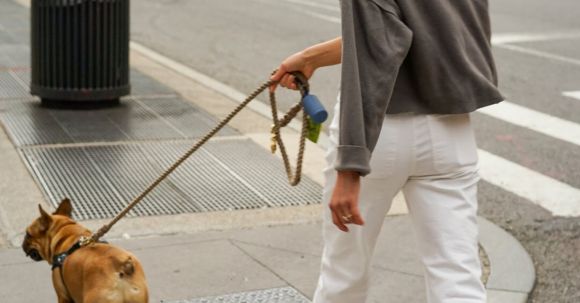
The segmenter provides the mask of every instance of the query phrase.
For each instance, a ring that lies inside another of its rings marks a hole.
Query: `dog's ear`
[[[62,215],[67,217],[71,217],[72,211],[72,206],[71,202],[68,198],[64,198],[60,203],[57,209],[53,214],[58,215]]]
[[[41,215],[39,219],[40,227],[41,231],[45,231],[49,228],[52,221],[52,219],[50,215],[45,211],[44,210],[40,204],[38,206]]]

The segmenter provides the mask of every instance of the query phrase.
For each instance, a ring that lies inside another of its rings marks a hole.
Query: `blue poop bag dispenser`
[[[328,113],[317,97],[314,95],[309,94],[309,87],[308,80],[305,75],[299,72],[295,72],[291,73],[295,76],[295,81],[302,95],[302,104],[306,113],[307,125],[307,138],[316,144],[322,129],[322,124],[328,117]]]
[[[317,124],[321,124],[328,118],[328,114],[326,110],[319,100],[316,96],[309,93],[309,86],[308,82],[306,78],[302,73],[298,72],[291,73],[295,76],[295,81],[302,94],[302,102],[305,110],[307,114],[312,121]]]

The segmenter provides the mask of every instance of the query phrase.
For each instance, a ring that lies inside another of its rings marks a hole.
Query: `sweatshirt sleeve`
[[[396,80],[399,69],[406,56],[412,42],[412,33],[400,19],[397,14],[398,10],[394,0],[341,0],[342,28],[342,61],[340,102],[339,143],[335,168],[340,171],[344,170],[357,171],[362,175],[367,175],[370,171],[369,161],[373,150],[377,142],[381,128]]]

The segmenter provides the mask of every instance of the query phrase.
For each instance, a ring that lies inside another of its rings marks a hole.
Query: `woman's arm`
[[[275,81],[278,81],[281,86],[291,89],[297,89],[297,88],[294,82],[294,77],[289,72],[299,71],[303,73],[307,78],[311,77],[317,68],[327,66],[339,64],[341,62],[342,38],[339,37],[319,44],[314,45],[292,55],[287,58],[283,61],[275,74],[270,78]],[[270,89],[274,90],[277,85],[273,85]]]

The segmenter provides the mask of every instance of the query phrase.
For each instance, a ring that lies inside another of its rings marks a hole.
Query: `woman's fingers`
[[[277,70],[271,77],[270,80],[274,81],[275,83],[270,86],[270,90],[272,93],[276,89],[279,82],[286,73],[286,71],[283,65],[281,65]]]
[[[342,219],[340,215],[338,215],[336,211],[332,210],[331,212],[333,219],[333,223],[341,230],[345,232],[348,232],[348,227],[347,227],[345,222],[343,222],[343,217]]]
[[[333,222],[339,229],[343,231],[348,232],[348,224],[364,225],[364,220],[363,220],[359,210],[357,200],[353,200],[337,198],[332,200],[329,206],[331,210]]]
[[[349,206],[351,206],[350,210],[349,210],[352,217],[351,219],[351,223],[353,224],[360,225],[364,225],[364,220],[363,220],[359,210],[358,207],[359,206],[354,206],[354,208],[352,204]]]
[[[281,86],[286,88],[287,87],[288,77],[291,75],[287,74],[284,74],[279,83]]]
[[[279,68],[271,77],[270,79],[275,82],[270,86],[270,90],[271,92],[275,91],[278,85],[282,86],[282,87],[294,90],[297,90],[298,88],[295,82],[295,78],[292,74],[288,73],[286,68],[282,64]]]
[[[345,224],[350,224],[361,225],[365,224],[360,214],[358,207],[355,203],[351,202],[343,205],[339,214],[340,217]]]
[[[294,83],[295,79],[296,78],[292,75],[287,73],[282,78],[279,83],[281,86],[290,89],[296,89],[296,84]]]

